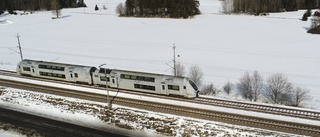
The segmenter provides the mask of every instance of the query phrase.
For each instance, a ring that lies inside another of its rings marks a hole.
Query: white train
[[[98,69],[92,66],[88,66],[76,65],[60,63],[30,60],[22,60],[17,66],[17,73],[21,75],[26,75],[36,77],[58,80],[81,83],[104,86],[107,85],[112,88],[117,88],[151,93],[160,94],[182,96],[188,98],[193,98],[198,97],[199,90],[195,83],[187,77],[176,77],[169,75],[158,74],[115,69],[103,69],[105,68]]]

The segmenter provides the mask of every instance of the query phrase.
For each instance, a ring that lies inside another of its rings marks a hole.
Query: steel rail
[[[242,125],[247,126],[266,129],[296,134],[312,136],[320,136],[320,126],[298,123],[277,120],[264,118],[253,116],[243,115],[231,113],[222,112],[211,110],[202,109],[185,106],[184,107],[171,104],[152,102],[149,101],[132,99],[128,98],[116,97],[114,101],[115,104],[148,110],[184,116],[203,119],[222,122],[232,124]],[[58,95],[83,99],[102,102],[106,103],[106,99],[105,95],[94,93],[90,93],[82,91],[67,89],[42,85],[33,84],[8,80],[4,80],[0,80],[0,85],[10,87],[28,90],[46,93]]]
[[[182,101],[184,102],[188,102],[216,106],[236,109],[247,110],[251,111],[267,113],[271,114],[287,116],[314,120],[320,120],[320,111],[303,109],[290,107],[273,106],[247,102],[233,101],[214,98],[199,97],[194,99],[179,98],[175,97],[161,95],[155,94],[150,94],[138,92],[133,92],[129,90],[119,90],[120,92],[131,94],[147,96],[154,97],[169,99]],[[31,77],[21,76],[17,74],[14,71],[0,70],[0,75],[4,75],[8,76],[26,78],[31,79],[51,82],[70,85],[79,86],[89,88],[99,89],[103,89],[103,87],[101,87],[79,84],[70,82],[58,81],[54,80]],[[108,90],[114,91],[118,91],[118,90],[119,89],[111,89],[111,88]]]

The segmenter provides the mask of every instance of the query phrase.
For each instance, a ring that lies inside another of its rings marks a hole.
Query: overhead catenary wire
[[[37,52],[52,53],[62,55],[75,56],[79,57],[94,58],[100,58],[118,60],[131,61],[142,62],[142,61],[150,63],[155,63],[165,64],[166,62],[167,61],[153,60],[136,59],[128,58],[118,58],[110,57],[94,56],[88,55],[74,54],[55,52],[41,50],[33,49],[26,48],[25,50],[33,52]],[[216,69],[226,71],[237,71],[245,73],[246,72],[253,72],[256,70],[250,70],[233,68],[223,67],[218,66],[214,66],[199,64],[185,63],[181,63],[183,64],[191,66],[191,65],[195,65],[201,67],[206,67],[210,69]],[[226,76],[220,76],[208,74],[203,75],[206,77],[213,77],[217,78],[230,79],[236,80],[240,79],[238,77]],[[304,78],[319,78],[316,76],[298,75],[294,74],[290,74],[282,73],[288,76],[292,76]],[[320,85],[303,84],[299,83],[294,83],[297,85],[315,87],[320,87]],[[270,74],[274,74],[274,72],[261,72],[263,73]],[[218,82],[208,81],[204,81],[207,83],[216,83]],[[139,68],[135,67],[135,69],[146,69],[144,68]],[[161,70],[156,70],[159,71],[163,71]],[[124,66],[122,67],[126,67],[128,66]],[[224,84],[222,83],[221,83],[219,84]],[[150,68],[149,70],[151,70]]]
[[[150,47],[150,43],[152,43],[152,47],[163,48],[168,48],[168,46],[161,46],[163,45],[167,45],[169,42],[168,43],[164,42],[156,42],[134,41],[111,41],[105,42],[107,41],[85,40],[77,38],[55,37],[47,36],[43,35],[41,36],[30,34],[26,34],[25,39],[34,39],[53,40],[66,41],[74,43],[78,43],[103,44],[109,46],[115,46],[114,44],[116,44],[116,46],[128,46],[129,45],[123,43],[131,43],[129,47],[137,47],[146,46]],[[56,52],[41,50],[29,48],[22,48],[25,50],[29,52],[41,52],[55,54],[71,56],[91,58],[99,58],[116,60],[129,61],[141,62],[156,63],[164,64],[168,61],[166,60],[150,60],[135,58],[137,59],[131,58],[121,58],[102,56],[83,55],[79,54],[72,54],[68,53]],[[197,64],[186,62],[185,62],[181,64],[184,65],[195,65],[199,66],[203,68],[220,70],[221,71],[236,71],[245,73],[246,72],[253,72],[256,70],[251,70],[236,68],[232,68],[202,64]],[[215,52],[223,52],[243,54],[252,54],[262,56],[274,56],[274,54],[263,54],[245,51],[228,51],[228,49],[227,48],[223,49],[219,48],[219,49],[212,51]],[[320,78],[320,76],[314,76],[302,75],[292,74],[282,73],[288,76],[292,76],[297,77],[311,79]],[[239,78],[233,77],[223,76],[219,76],[207,74],[206,77],[212,77],[232,79],[237,79]],[[191,48],[189,49],[194,49],[196,48],[192,45],[185,45],[184,43],[184,47],[180,47],[186,49]],[[288,55],[288,56],[292,57],[305,58],[316,58],[314,57],[294,56]],[[273,74],[275,72],[259,71],[261,73],[269,74]],[[200,50],[209,50],[206,48],[200,48],[198,47],[195,49]],[[0,48],[8,48],[10,47],[0,46]],[[307,86],[312,86],[319,87],[318,85],[309,85]],[[137,44],[132,44],[132,42],[135,43],[140,43],[139,45]],[[287,57],[287,55],[280,55],[278,56],[282,56]],[[215,47],[211,47],[210,49],[216,49]],[[299,84],[302,85],[306,85],[304,84]]]
[[[168,46],[166,46],[171,44],[171,42],[156,42],[152,41],[148,42],[144,41],[125,41],[121,40],[121,41],[114,40],[110,41],[110,40],[106,41],[102,41],[98,39],[83,39],[68,37],[69,38],[64,37],[60,37],[54,36],[56,37],[42,35],[40,36],[31,34],[27,34],[27,35],[23,37],[33,39],[53,40],[56,41],[56,40],[84,44],[82,43],[98,44],[102,44],[105,46],[109,46],[113,47],[114,46],[135,47],[150,47],[152,44],[151,48],[168,48]],[[242,47],[235,51],[230,51],[230,48],[218,47],[212,46],[204,48],[198,47],[194,47],[194,45],[186,43],[180,45],[184,45],[185,46],[181,47],[178,48],[185,49],[195,50],[200,51],[198,50],[206,51],[210,50],[211,52],[215,52],[219,53],[223,52],[224,53],[229,53],[246,55],[263,56],[269,56],[286,57],[303,58],[307,58],[318,59],[320,56],[304,56],[294,55],[282,53],[274,53],[262,52],[256,53]],[[132,44],[132,43],[136,43],[137,44]],[[127,43],[129,44],[124,44]],[[175,43],[178,44],[180,43]]]

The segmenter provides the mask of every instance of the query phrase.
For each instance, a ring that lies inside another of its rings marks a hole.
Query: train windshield
[[[193,81],[189,80],[190,85],[192,86],[195,91],[198,91],[198,87],[196,85]]]

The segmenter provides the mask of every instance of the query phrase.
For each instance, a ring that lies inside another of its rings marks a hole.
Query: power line
[[[149,62],[162,64],[166,64],[167,61],[159,60],[147,60],[143,59],[121,58],[109,57],[101,56],[83,55],[66,53],[54,52],[47,51],[34,49],[27,48],[23,48],[27,51],[36,52],[34,51],[41,52],[50,53],[62,55],[76,56],[78,57],[97,58],[102,59],[100,58],[107,59],[118,60],[122,60],[126,61],[126,60],[130,61],[143,62]],[[230,71],[236,71],[244,73],[247,72],[253,72],[257,70],[240,69],[236,68],[232,68],[216,66],[207,65],[199,64],[187,63],[183,62],[182,64],[186,64],[190,66],[193,65],[199,66],[203,68],[215,69],[219,70]],[[319,76],[314,76],[300,75],[294,74],[282,73],[288,76],[300,77],[309,78],[319,78]],[[258,72],[268,74],[274,74],[274,72],[260,71]]]
[[[51,53],[55,54],[64,55],[74,56],[81,57],[98,58],[106,59],[121,60],[127,60],[132,61],[145,62],[160,63],[165,63],[165,61],[159,60],[149,60],[139,59],[135,59],[129,58],[131,59],[125,58],[119,58],[109,57],[99,56],[85,55],[73,54],[67,53],[55,52],[40,50],[27,48],[23,48],[27,51],[35,52],[33,51],[40,52]]]
[[[23,37],[38,39],[42,39],[53,40],[66,41],[80,43],[87,43],[94,44],[92,43],[108,45],[112,46],[118,46],[135,47],[148,46],[149,48],[151,43],[153,45],[150,47],[161,47],[166,48],[169,46],[165,46],[171,42],[157,42],[151,41],[153,42],[137,41],[112,41],[108,40],[108,42],[104,41],[95,40],[91,40],[85,39],[85,40],[77,38],[55,37],[50,36],[50,37],[35,35],[37,36],[31,36],[34,34],[27,34],[29,35]],[[283,53],[276,54],[272,52],[273,53],[265,52],[250,52],[250,50],[243,48],[237,48],[240,50],[234,51],[230,51],[231,49],[230,48],[218,47],[212,47],[212,46],[204,48],[199,47],[195,48],[193,44],[183,43],[184,46],[179,48],[186,49],[195,49],[199,51],[200,50],[206,50],[204,51],[212,50],[212,52],[217,52],[221,53],[221,52],[237,54],[249,55],[260,56],[271,56],[286,57],[305,58],[319,58],[319,56],[308,56],[290,55]],[[118,43],[130,43],[130,45],[126,45],[120,44]],[[131,43],[143,43],[138,45]]]
[[[23,57],[20,43],[20,38],[19,40],[20,36],[17,32],[17,36],[16,36],[18,40],[18,45],[19,43],[18,47],[20,51],[21,61],[23,60]]]

